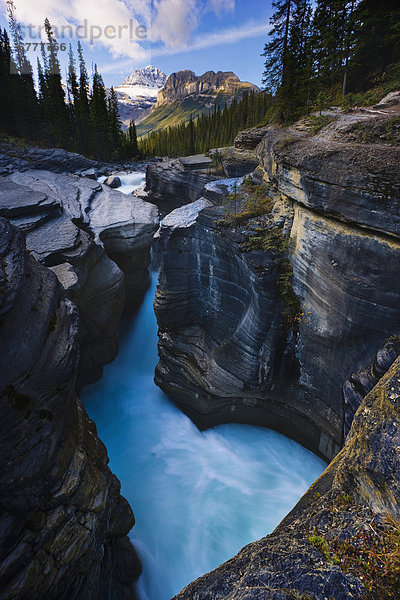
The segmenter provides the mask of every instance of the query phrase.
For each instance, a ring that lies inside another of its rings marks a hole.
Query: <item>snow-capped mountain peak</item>
[[[133,99],[148,97],[157,98],[158,93],[164,86],[167,79],[167,75],[154,66],[150,65],[141,69],[136,69],[130,76],[126,78],[123,84],[115,88],[117,91],[125,93]]]

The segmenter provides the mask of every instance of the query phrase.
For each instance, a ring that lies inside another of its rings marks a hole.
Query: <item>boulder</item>
[[[105,181],[104,180],[104,185],[106,185],[113,189],[120,187],[122,185],[120,177],[115,175],[110,175],[112,176],[107,177]]]

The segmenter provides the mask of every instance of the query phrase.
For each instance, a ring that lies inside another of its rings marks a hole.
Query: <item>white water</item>
[[[146,176],[145,172],[141,172],[133,172],[123,175],[115,172],[115,175],[120,177],[122,185],[116,189],[121,192],[127,195],[131,195],[134,191],[143,186],[144,186],[145,182]],[[103,183],[107,178],[106,176],[102,176],[98,178],[98,182]]]
[[[296,443],[273,431],[245,425],[223,425],[202,433],[167,398],[153,383],[154,368],[157,362],[157,328],[153,308],[156,278],[153,274],[153,284],[135,321],[121,326],[121,347],[119,355],[113,364],[107,367],[102,380],[84,391],[83,398],[90,417],[97,423],[99,436],[107,446],[111,468],[122,482],[122,492],[132,505],[137,520],[130,536],[139,553],[143,566],[143,573],[137,586],[140,600],[167,600],[194,579],[212,569],[235,554],[246,544],[270,533],[325,468],[324,462]]]

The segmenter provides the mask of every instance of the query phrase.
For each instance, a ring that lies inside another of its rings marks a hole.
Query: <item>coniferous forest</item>
[[[13,1],[8,0],[11,40],[5,30],[0,32],[0,133],[47,146],[58,146],[101,160],[115,160],[158,155],[187,155],[231,144],[239,130],[271,122],[289,123],[308,113],[335,105],[349,108],[353,105],[373,103],[400,84],[400,8],[398,0],[388,0],[378,3],[368,0],[292,0],[274,0],[274,10],[263,54],[265,59],[264,88],[262,93],[246,93],[222,109],[218,106],[209,114],[141,138],[138,146],[135,123],[124,134],[120,126],[116,93],[113,89],[107,95],[102,77],[96,67],[90,79],[79,42],[76,57],[71,46],[69,52],[69,64],[66,86],[63,87],[57,45],[49,20],[44,23],[48,43],[42,45],[41,57],[37,63],[38,91],[35,87],[33,70],[25,51]]]
[[[168,128],[140,139],[139,144],[139,149],[142,154],[148,156],[160,155],[175,156],[182,156],[206,152],[210,149],[231,145],[238,131],[257,125],[263,120],[272,101],[271,96],[266,93],[245,92],[241,98],[235,98],[230,106],[225,105],[223,109],[219,106],[215,106],[214,110],[209,115],[202,115],[197,119]]]
[[[59,45],[54,36],[50,22],[46,18],[45,27],[47,42],[41,44],[41,57],[37,61],[38,90],[36,90],[33,70],[26,53],[20,26],[16,18],[14,2],[8,0],[9,25],[11,40],[6,30],[0,30],[0,133],[49,147],[57,146],[101,160],[135,159],[138,155],[138,150],[135,123],[132,123],[127,132],[122,132],[119,120],[117,97],[113,87],[107,96],[102,78],[95,65],[92,79],[88,74],[80,43],[77,46],[77,63],[71,44],[69,48],[69,62],[66,86],[64,88],[58,55]]]
[[[400,87],[400,5],[398,0],[387,0],[380,2],[369,0],[319,0],[315,3],[310,0],[275,0],[273,4],[274,10],[263,54],[265,59],[264,92],[259,95],[255,94],[245,95],[241,102],[234,102],[231,107],[221,111],[217,109],[211,115],[199,118],[195,123],[191,122],[150,135],[139,144],[141,150],[148,155],[183,155],[231,144],[238,131],[247,127],[276,123],[290,123],[312,111],[324,109],[333,105],[349,108],[354,105],[373,104],[390,91]]]

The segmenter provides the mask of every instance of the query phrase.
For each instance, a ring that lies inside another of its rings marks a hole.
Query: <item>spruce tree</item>
[[[46,35],[48,41],[47,48],[47,56],[45,50],[42,54],[46,57],[45,68],[46,93],[45,104],[45,109],[49,120],[48,129],[48,143],[64,147],[68,147],[68,143],[70,139],[70,131],[67,108],[65,102],[65,93],[62,84],[60,65],[58,57],[58,46],[52,28],[47,17],[44,22]]]
[[[69,59],[67,79],[68,105],[69,118],[71,127],[71,132],[74,150],[79,150],[78,143],[78,124],[77,113],[79,101],[79,89],[75,66],[74,56],[72,46],[70,43],[69,50]]]
[[[21,29],[21,25],[16,18],[15,6],[13,0],[8,0],[7,4],[9,25],[12,37],[13,59],[11,65],[14,78],[10,83],[10,92],[14,97],[15,106],[14,111],[17,115],[16,131],[18,135],[30,140],[37,136],[39,128],[39,113],[38,104],[33,77],[33,72],[32,67],[27,57]]]
[[[356,91],[360,89],[368,89],[374,82],[389,74],[397,68],[397,78],[399,77],[400,49],[400,6],[398,0],[386,0],[382,2],[375,2],[371,0],[362,0],[355,8],[353,16],[354,32],[353,50],[348,69],[349,73],[349,79],[348,83],[350,91]]]
[[[89,105],[90,119],[90,127],[93,153],[97,160],[102,160],[110,158],[110,147],[109,126],[107,106],[106,93],[102,77],[98,72],[97,65],[95,65],[94,69],[92,89]]]
[[[77,102],[77,106],[75,111],[77,122],[77,144],[80,152],[87,154],[91,152],[90,133],[89,91],[89,79],[83,54],[82,46],[79,40],[78,43],[79,73],[79,88]]]
[[[265,44],[263,55],[265,58],[265,67],[263,83],[268,91],[274,92],[284,84],[287,73],[289,54],[289,40],[290,22],[293,5],[293,0],[273,0],[272,7],[276,9],[270,20],[271,29],[268,34],[270,41]]]
[[[137,135],[136,127],[134,121],[132,120],[126,133],[124,138],[125,142],[124,152],[126,159],[132,159],[136,158],[139,154]]]
[[[17,115],[14,101],[15,91],[13,83],[16,76],[16,66],[13,62],[9,37],[6,30],[2,31],[0,28],[0,131],[10,135],[17,135]],[[14,75],[11,74],[14,70]]]
[[[111,87],[108,100],[108,126],[109,132],[108,132],[111,148],[114,155],[118,157],[121,152],[122,146],[122,142],[121,125],[119,117],[118,101],[116,93],[113,87]]]

